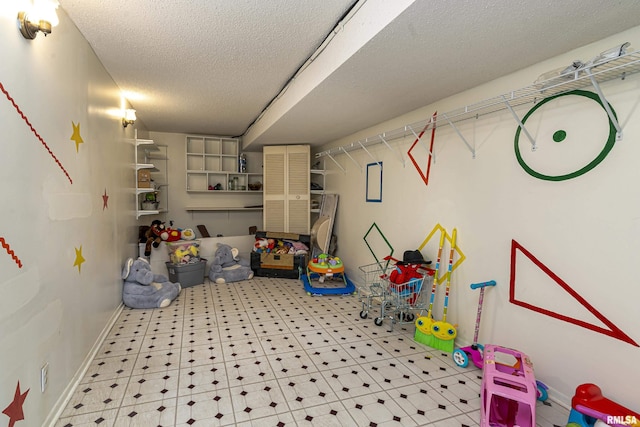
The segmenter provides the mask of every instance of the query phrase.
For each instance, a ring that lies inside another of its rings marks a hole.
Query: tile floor
[[[310,296],[305,293],[300,280],[257,278],[253,280],[222,285],[207,283],[184,289],[172,305],[164,309],[144,310],[124,309],[58,421],[55,427],[102,426],[344,426],[479,426],[479,400],[481,371],[475,368],[458,368],[449,355],[416,343],[413,339],[414,325],[396,325],[392,333],[386,326],[375,326],[373,320],[360,318],[361,305],[357,295]],[[558,405],[538,402],[537,421],[539,426],[565,426],[569,412]]]

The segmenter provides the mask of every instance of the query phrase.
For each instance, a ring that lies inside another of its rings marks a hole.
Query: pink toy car
[[[537,393],[537,386],[533,370],[533,366],[528,356],[516,350],[492,345],[485,345],[484,352],[483,376],[481,391],[481,427],[536,427],[535,413]],[[500,358],[501,354],[511,359],[515,358],[516,362],[512,365],[501,363]]]

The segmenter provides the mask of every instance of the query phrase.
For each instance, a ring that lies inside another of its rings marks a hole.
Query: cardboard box
[[[139,171],[138,169],[137,180],[137,187],[140,188],[151,188],[151,175],[150,170],[146,169],[140,169]]]

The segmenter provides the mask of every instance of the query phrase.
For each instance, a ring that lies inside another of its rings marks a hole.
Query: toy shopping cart
[[[413,323],[417,316],[420,316],[428,307],[428,303],[423,296],[422,289],[430,284],[434,274],[434,270],[421,268],[412,272],[411,277],[404,277],[408,280],[403,280],[403,276],[394,273],[394,270],[387,276],[383,280],[385,284],[382,303],[381,316],[375,320],[375,325],[381,326],[385,318],[390,320],[389,332],[392,332],[394,324],[399,323]]]
[[[380,304],[380,314],[378,318],[384,318],[384,305],[383,303],[386,284],[383,279],[388,276],[388,270],[394,267],[387,261],[378,262],[358,267],[362,273],[362,277],[364,282],[362,286],[358,288],[358,292],[359,298],[362,304],[362,310],[360,314],[361,319],[366,319],[370,310],[371,310],[374,302]]]

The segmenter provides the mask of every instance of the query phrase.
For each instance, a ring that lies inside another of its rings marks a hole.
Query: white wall
[[[0,147],[0,193],[2,197],[0,235],[22,263],[21,268],[0,245],[0,292],[3,296],[0,306],[0,405],[4,410],[13,400],[19,382],[21,394],[29,391],[23,405],[24,425],[44,425],[46,415],[51,415],[64,392],[121,303],[121,270],[125,258],[136,255],[136,227],[133,212],[133,145],[125,139],[133,136],[132,126],[124,130],[117,112],[121,107],[120,91],[95,56],[92,50],[62,10],[58,11],[60,23],[47,38],[40,33],[34,41],[23,39],[16,27],[16,12],[7,1],[0,9],[0,49],[4,56],[0,64],[0,82],[70,176],[72,184],[4,94],[0,94],[0,126],[3,132]],[[49,365],[49,385],[43,394],[40,390],[40,368],[46,361]],[[73,133],[72,122],[79,125],[83,141],[76,152],[76,143],[70,139]],[[75,267],[77,249],[86,261]],[[108,194],[108,206],[103,209],[103,193]]]
[[[174,220],[174,227],[185,228],[193,228],[198,236],[197,225],[204,224],[212,237],[221,234],[225,236],[232,236],[245,235],[249,233],[249,226],[256,226],[260,230],[262,226],[262,211],[226,211],[222,212],[204,211],[187,211],[184,207],[195,206],[245,206],[262,204],[262,192],[253,194],[247,193],[186,193],[186,165],[185,144],[186,134],[157,132],[150,132],[148,136],[158,144],[168,146],[168,174],[169,212],[160,216],[168,225],[170,220]],[[248,173],[262,173],[262,152],[247,152]],[[139,225],[149,225],[155,217],[144,216],[139,219]]]
[[[395,249],[394,256],[401,257],[404,250],[417,248],[438,222],[449,231],[457,226],[458,244],[467,258],[453,273],[448,320],[459,325],[458,345],[471,343],[479,292],[470,290],[469,284],[494,279],[498,287],[487,290],[479,342],[514,347],[530,355],[538,378],[553,388],[549,396],[568,404],[577,384],[592,382],[598,384],[608,397],[637,410],[640,347],[509,303],[511,241],[515,239],[622,331],[640,343],[640,318],[637,264],[640,251],[640,200],[638,196],[640,145],[640,75],[635,75],[601,85],[624,127],[624,137],[597,167],[577,178],[555,183],[534,178],[521,169],[514,154],[514,136],[518,125],[507,111],[461,124],[460,130],[477,151],[475,159],[450,126],[437,128],[434,149],[438,160],[432,166],[429,185],[425,186],[406,154],[414,138],[393,142],[394,153],[381,144],[369,149],[383,164],[383,203],[365,203],[366,163],[373,161],[363,150],[350,153],[365,169],[365,173],[344,155],[334,157],[347,170],[344,174],[327,158],[326,167],[339,172],[327,176],[328,190],[340,193],[337,222],[338,250],[353,278],[358,277],[358,266],[374,262],[362,238],[374,221]],[[602,147],[608,129],[603,110],[596,107],[596,116],[590,116],[588,104],[571,104],[572,97],[562,97],[562,103],[544,109],[543,119],[528,129],[539,142],[539,167],[565,167],[579,163],[578,153],[596,157],[592,147]],[[626,41],[640,47],[640,27],[441,101],[322,147],[324,150],[429,118],[435,111],[446,112],[532,84],[541,73],[572,63],[576,59],[588,60],[604,50]],[[555,312],[604,326],[547,276],[520,255],[517,259],[516,296]],[[557,129],[565,129],[572,141],[566,150],[552,156],[551,136]],[[438,237],[425,247],[424,253],[435,261]],[[467,70],[457,70],[461,79],[473,70],[472,63]],[[521,118],[533,106],[517,109]],[[396,155],[401,155],[407,165],[403,166]]]

